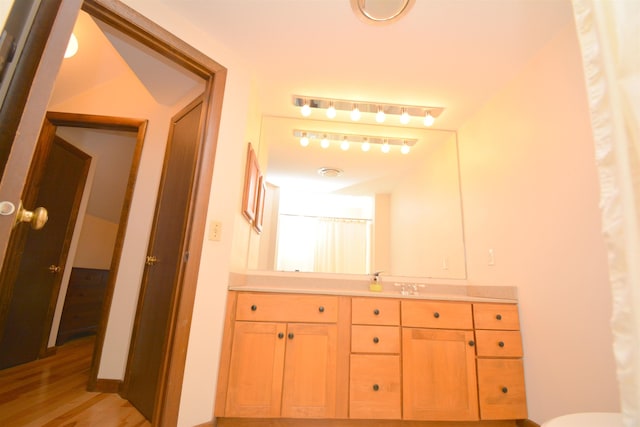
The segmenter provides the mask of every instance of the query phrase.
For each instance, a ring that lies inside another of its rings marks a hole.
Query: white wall
[[[547,46],[518,78],[511,82],[459,131],[462,185],[469,284],[518,286],[525,359],[526,384],[530,419],[540,423],[557,415],[583,411],[618,411],[619,402],[609,325],[611,300],[604,243],[600,234],[599,195],[585,89],[575,30],[571,25]],[[488,249],[495,250],[495,266],[488,266]]]

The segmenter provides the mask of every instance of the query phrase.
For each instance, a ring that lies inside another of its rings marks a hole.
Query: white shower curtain
[[[611,322],[624,425],[628,427],[640,425],[640,198],[640,0],[572,0],[578,37],[581,48],[590,110],[599,179],[603,234],[607,244],[610,277],[613,299],[613,312]]]

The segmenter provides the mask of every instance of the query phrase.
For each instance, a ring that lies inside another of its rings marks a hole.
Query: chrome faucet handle
[[[423,284],[415,284],[415,283],[410,285],[411,290],[410,294],[413,295],[419,295],[419,288],[423,288],[426,286]]]
[[[400,288],[400,294],[403,295],[410,295],[410,293],[407,289],[407,285],[404,283],[394,283],[394,286]]]

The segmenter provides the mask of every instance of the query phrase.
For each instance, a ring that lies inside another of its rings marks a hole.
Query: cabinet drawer
[[[396,355],[351,355],[349,400],[350,418],[355,419],[401,419],[401,391],[400,368],[400,357]]]
[[[401,306],[402,312],[402,325],[408,327],[414,327],[444,329],[473,329],[472,311],[470,303],[465,303],[438,301],[413,301],[403,300]]]
[[[519,318],[517,305],[513,304],[473,304],[473,309],[475,325],[476,329],[505,330],[519,330]]]
[[[255,321],[296,322],[336,323],[338,315],[338,298],[334,296],[290,294],[239,293],[237,299],[236,320]]]
[[[400,329],[396,326],[375,326],[353,325],[351,339],[351,351],[355,353],[400,353]]]
[[[352,298],[352,323],[366,325],[399,325],[400,321],[400,301],[396,299],[370,298]]]
[[[476,347],[477,355],[481,357],[523,357],[523,352],[520,331],[505,331],[483,330],[476,330]]]
[[[478,382],[480,413],[481,419],[486,420],[513,419],[527,419],[527,413],[525,389],[523,363],[521,359],[477,359],[478,371]]]

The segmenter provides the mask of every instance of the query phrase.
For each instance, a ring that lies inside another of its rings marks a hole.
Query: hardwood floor
[[[118,394],[90,392],[86,391],[93,347],[93,336],[68,342],[59,348],[55,355],[44,359],[0,371],[0,427],[17,427],[96,426],[100,427],[123,426],[152,426],[127,400],[122,399]]]

